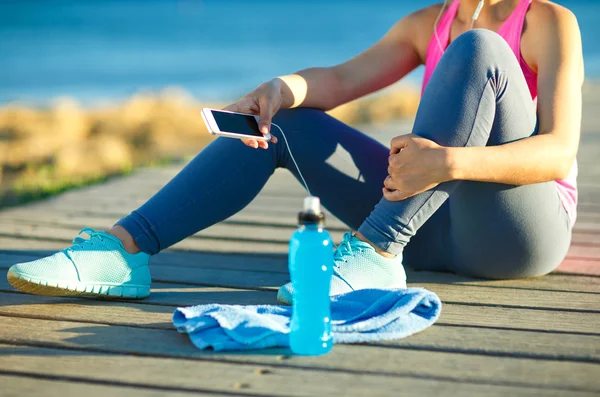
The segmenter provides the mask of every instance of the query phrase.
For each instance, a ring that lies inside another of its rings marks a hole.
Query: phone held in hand
[[[260,132],[258,125],[258,116],[228,111],[203,108],[201,113],[208,130],[211,134],[232,138],[245,139],[253,139],[259,141],[269,141],[271,137],[270,134],[264,135]]]

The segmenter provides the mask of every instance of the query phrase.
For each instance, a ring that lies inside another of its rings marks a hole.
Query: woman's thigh
[[[389,148],[361,132],[318,110],[301,108],[302,109],[280,110],[272,121],[280,126],[288,140],[291,152],[296,161],[312,195],[318,196],[325,207],[343,222],[353,229],[357,229],[382,197],[383,182],[387,174]],[[288,168],[301,183],[303,183],[285,145],[285,141],[277,128],[272,127],[270,132],[278,137],[278,166]]]
[[[570,244],[571,234],[567,215],[561,204],[554,182],[520,186],[464,181],[440,209],[417,233],[405,248],[405,264],[418,270],[449,271],[464,275],[493,279],[520,278],[544,275],[555,269],[565,257]]]
[[[566,256],[570,244],[571,234],[567,213],[562,206],[554,181],[544,183],[517,186],[489,183],[463,182],[451,197],[449,205],[450,221],[450,233],[452,237],[452,255],[451,270],[464,274],[491,279],[532,277],[547,274],[556,268]]]

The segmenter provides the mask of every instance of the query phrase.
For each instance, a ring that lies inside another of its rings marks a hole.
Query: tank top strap
[[[445,50],[448,46],[450,38],[451,28],[453,22],[455,18],[460,4],[460,0],[453,0],[449,7],[444,13],[439,22],[437,27],[437,31],[441,46]]]
[[[508,18],[504,22],[497,33],[505,39],[519,60],[521,58],[520,49],[520,44],[523,27],[526,15],[532,0],[520,0],[519,4],[516,7]]]

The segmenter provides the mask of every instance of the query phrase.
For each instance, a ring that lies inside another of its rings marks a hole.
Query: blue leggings
[[[273,121],[283,129],[296,160],[313,194],[320,197],[324,206],[352,229],[358,230],[378,247],[393,253],[403,253],[404,264],[415,269],[447,271],[484,278],[516,278],[543,275],[557,267],[564,258],[570,244],[571,232],[567,215],[561,204],[554,182],[517,186],[467,181],[451,181],[402,201],[392,202],[382,197],[383,182],[387,175],[389,148],[320,111],[311,109],[279,110]],[[424,92],[412,132],[446,147],[499,145],[528,137],[537,132],[536,111],[521,70],[509,47],[501,37],[490,31],[474,30],[461,35],[446,51]],[[255,198],[276,168],[286,168],[299,177],[278,129],[272,128],[280,143],[270,145],[267,150],[253,150],[235,139],[219,138],[200,153],[175,177],[145,204],[117,223],[131,234],[143,252],[154,254],[195,233],[227,218],[241,210]],[[354,161],[348,168],[360,171],[360,179],[326,160],[338,155],[340,146]]]

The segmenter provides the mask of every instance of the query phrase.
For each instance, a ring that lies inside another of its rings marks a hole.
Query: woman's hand
[[[388,176],[384,182],[383,194],[386,199],[392,201],[400,201],[434,187],[443,182],[451,180],[449,162],[449,151],[445,148],[430,140],[411,134],[396,137],[392,140],[389,159]]]
[[[254,90],[246,95],[237,102],[226,107],[223,110],[249,114],[259,115],[259,130],[264,135],[270,133],[271,121],[276,112],[281,108],[282,100],[280,82],[277,78],[268,82],[264,83]],[[259,148],[267,149],[268,145],[267,141],[258,141],[255,139],[243,139],[242,142],[248,146],[254,148]],[[272,135],[270,141],[277,144],[277,138]]]

